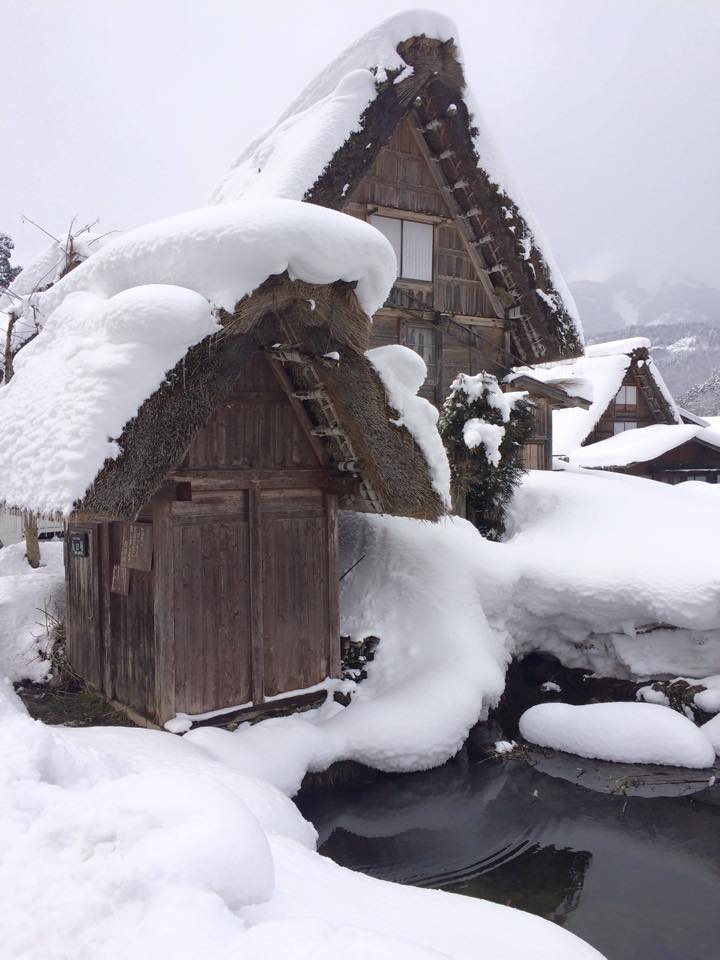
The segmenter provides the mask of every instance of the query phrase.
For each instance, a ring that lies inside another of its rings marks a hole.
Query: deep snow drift
[[[526,960],[529,943],[536,960],[590,960],[601,955],[561,927],[520,911],[476,899],[388,884],[342,869],[314,852],[316,833],[289,800],[269,784],[238,773],[213,760],[187,739],[151,731],[111,728],[72,729],[48,727],[30,719],[6,682],[0,685],[0,851],[2,956],[19,960],[109,960],[152,956],[158,960],[193,960],[206,955],[222,960],[250,955],[293,958],[343,956],[422,960],[477,958],[479,938],[489,955]]]
[[[690,720],[673,710],[659,704],[619,702],[615,703],[594,703],[577,706],[561,703],[543,703],[532,707],[520,717],[519,729],[524,738],[540,746],[549,747],[584,757],[624,763],[643,763],[695,768],[712,768],[715,758],[715,750],[706,734]]]

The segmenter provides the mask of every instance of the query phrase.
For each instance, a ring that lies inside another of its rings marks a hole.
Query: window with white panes
[[[632,385],[624,385],[620,387],[615,398],[616,407],[637,408],[637,387]]]
[[[389,241],[393,247],[397,261],[398,278],[425,281],[433,281],[433,225],[414,221],[377,215],[371,215],[370,221]]]
[[[638,425],[637,421],[615,421],[613,424],[613,431],[615,435],[619,434],[628,430],[637,429]]]
[[[425,362],[427,369],[426,382],[432,384],[437,383],[437,346],[436,331],[429,327],[418,326],[409,324],[406,328],[405,335],[405,345],[420,355]]]

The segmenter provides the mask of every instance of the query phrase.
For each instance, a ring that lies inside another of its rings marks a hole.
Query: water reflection
[[[583,789],[567,779],[542,773],[520,760],[472,762],[465,751],[445,767],[423,774],[383,778],[375,782],[300,797],[301,808],[320,833],[320,852],[342,864],[384,879],[452,890],[525,909],[562,924],[597,947],[612,960],[700,960],[716,954],[720,925],[716,916],[720,893],[720,808],[695,802],[689,797],[653,797],[611,795]]]

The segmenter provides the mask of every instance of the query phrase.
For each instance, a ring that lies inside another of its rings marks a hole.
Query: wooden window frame
[[[400,224],[400,258],[398,264],[398,272],[396,280],[414,283],[434,284],[435,275],[435,246],[436,242],[435,229],[435,223],[406,216],[392,216],[385,213],[375,212],[370,215],[370,222],[372,226],[374,217],[396,222]],[[430,228],[431,234],[430,278],[425,278],[406,276],[403,272],[403,264],[405,257],[405,223],[410,223]]]

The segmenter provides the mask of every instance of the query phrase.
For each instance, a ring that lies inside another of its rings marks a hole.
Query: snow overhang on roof
[[[639,463],[646,463],[692,440],[696,440],[716,450],[720,450],[720,433],[709,428],[695,425],[675,424],[657,424],[629,430],[587,446],[578,448],[568,457],[570,464],[591,468],[627,467]]]
[[[678,408],[650,354],[650,340],[639,337],[588,346],[584,356],[573,359],[514,368],[509,377],[516,377],[526,374],[549,383],[561,384],[574,394],[592,400],[589,408],[557,410],[553,415],[553,453],[557,456],[568,456],[588,438],[617,393],[630,366],[635,363],[638,369],[647,373],[666,411],[667,418],[677,424],[682,423]]]
[[[245,149],[212,195],[215,203],[230,202],[240,197],[283,196],[341,209],[403,118],[410,115],[459,207],[487,270],[491,270],[497,298],[505,310],[516,350],[529,361],[576,355],[582,347],[582,331],[575,303],[527,206],[523,204],[465,84],[457,28],[447,17],[425,11],[412,11],[391,17],[343,52],[296,98],[277,122]]]
[[[352,317],[343,327],[332,310],[330,323],[336,339],[359,353],[366,349],[370,316],[384,301],[395,279],[394,255],[387,239],[366,223],[332,210],[284,199],[260,199],[208,207],[154,223],[119,236],[35,299],[40,333],[16,355],[14,379],[0,388],[0,433],[3,437],[3,456],[0,460],[0,502],[46,515],[69,515],[107,463],[120,457],[125,426],[193,346],[230,324],[234,332],[247,333],[254,319],[235,314],[238,305],[269,278],[280,274],[313,285],[351,284]],[[306,326],[319,325],[308,299]]]

